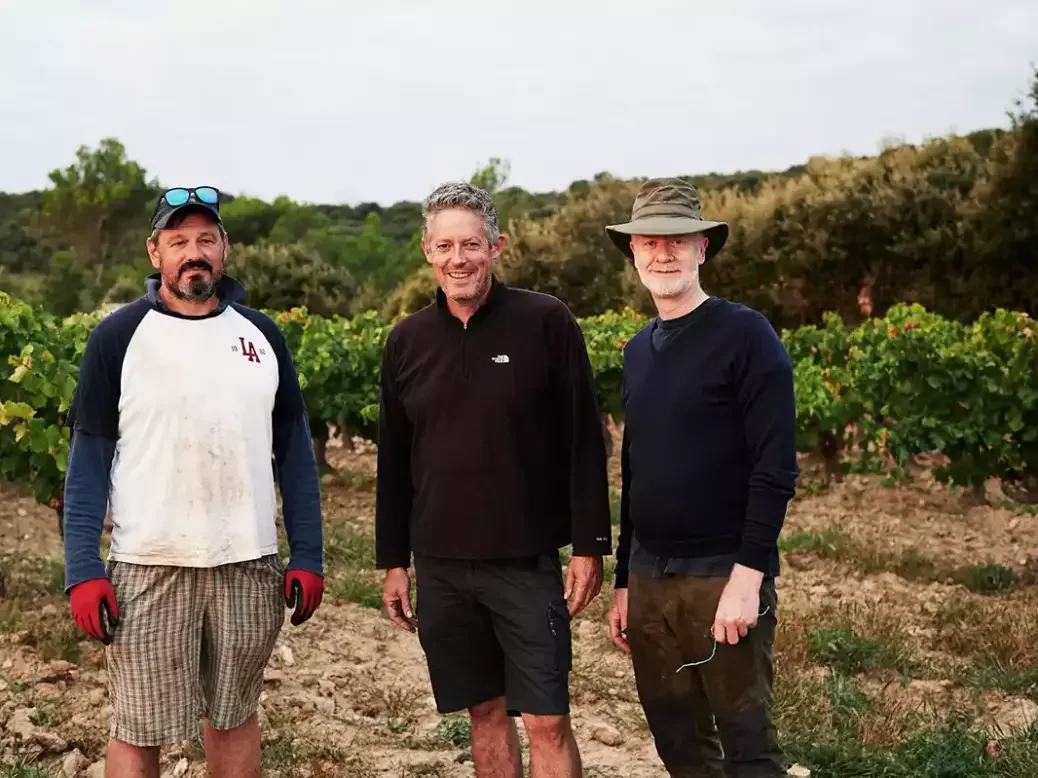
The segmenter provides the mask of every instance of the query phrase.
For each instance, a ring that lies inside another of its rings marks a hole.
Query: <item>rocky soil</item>
[[[991,745],[1038,722],[1038,686],[1028,687],[1024,667],[1038,652],[1034,644],[1038,599],[1027,577],[1038,547],[1038,516],[1002,506],[1001,494],[989,494],[990,505],[965,508],[961,499],[926,481],[900,490],[882,489],[873,478],[853,477],[813,497],[810,488],[792,504],[785,538],[799,538],[785,553],[781,585],[776,709],[783,729],[827,737],[833,723],[818,718],[827,700],[811,697],[841,664],[878,709],[860,735],[876,747],[897,747],[899,726],[921,728],[951,708],[969,709],[976,725],[990,732]],[[369,447],[332,450],[338,475],[325,477],[326,516],[332,545],[328,595],[316,617],[299,629],[286,624],[265,675],[262,712],[266,774],[285,776],[473,776],[466,720],[436,715],[418,639],[391,626],[371,604],[378,580],[363,558],[373,502],[373,457]],[[51,511],[7,490],[0,492],[0,563],[7,575],[7,591],[0,601],[0,777],[82,776],[101,778],[109,714],[103,651],[72,627],[62,589],[61,547]],[[608,583],[600,597],[574,625],[573,719],[588,776],[665,777],[638,705],[629,660],[609,643],[603,619],[610,594]],[[931,573],[904,566],[906,548],[910,560],[936,560],[949,569],[994,562],[1018,573],[1013,590],[986,597]],[[204,753],[199,739],[163,750],[163,776],[205,776]],[[980,682],[976,670],[990,665],[982,641],[991,641],[1013,674]],[[880,644],[877,660],[862,662],[851,648]],[[832,651],[818,637],[831,629]],[[842,538],[828,551],[824,540]],[[798,764],[789,774],[808,775]]]

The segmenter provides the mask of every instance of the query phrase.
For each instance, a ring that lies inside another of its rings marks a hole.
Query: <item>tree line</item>
[[[702,269],[706,290],[755,306],[781,328],[816,323],[830,310],[850,323],[881,315],[897,302],[917,302],[946,317],[966,322],[995,307],[1035,313],[1038,279],[1031,266],[1038,253],[1038,70],[1034,71],[1028,94],[1010,110],[1010,127],[936,138],[920,144],[892,143],[872,157],[815,158],[777,174],[758,171],[687,176],[701,188],[705,217],[729,221],[732,234],[723,252]],[[251,306],[280,310],[301,304],[316,314],[353,316],[369,310],[390,319],[428,303],[436,288],[420,248],[420,202],[303,205],[283,196],[270,201],[228,193],[222,210],[232,245],[227,268],[244,282]],[[69,167],[51,172],[47,190],[0,195],[0,288],[60,316],[139,297],[143,274],[151,270],[144,248],[148,218],[162,185],[131,159],[118,139],[106,138],[95,148],[81,147]],[[625,180],[603,173],[557,192],[530,192],[508,184],[508,162],[493,158],[468,179],[495,192],[509,242],[498,271],[506,282],[557,295],[580,317],[628,307],[645,314],[653,309],[633,272],[605,237],[604,224],[626,220],[641,179]]]

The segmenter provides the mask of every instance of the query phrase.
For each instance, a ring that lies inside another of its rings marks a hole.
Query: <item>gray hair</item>
[[[490,192],[464,182],[448,182],[437,187],[422,203],[423,225],[423,237],[427,232],[428,218],[441,211],[456,208],[466,208],[478,214],[483,219],[483,229],[488,242],[492,244],[498,239],[500,232],[497,209],[493,197]]]

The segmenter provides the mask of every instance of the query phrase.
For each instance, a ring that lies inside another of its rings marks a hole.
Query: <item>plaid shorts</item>
[[[141,565],[114,561],[109,563],[109,574],[118,602],[120,622],[106,651],[113,713],[110,737],[138,746],[157,746],[197,738],[202,716],[217,730],[232,729],[244,723],[257,709],[264,671],[284,622],[283,566],[275,554],[258,559],[210,568],[197,568]]]

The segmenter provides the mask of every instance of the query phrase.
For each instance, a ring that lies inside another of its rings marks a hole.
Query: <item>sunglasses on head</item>
[[[191,188],[180,187],[168,189],[163,193],[162,198],[169,206],[174,207],[180,206],[192,201],[200,202],[209,205],[218,206],[220,198],[219,190],[210,186]]]

